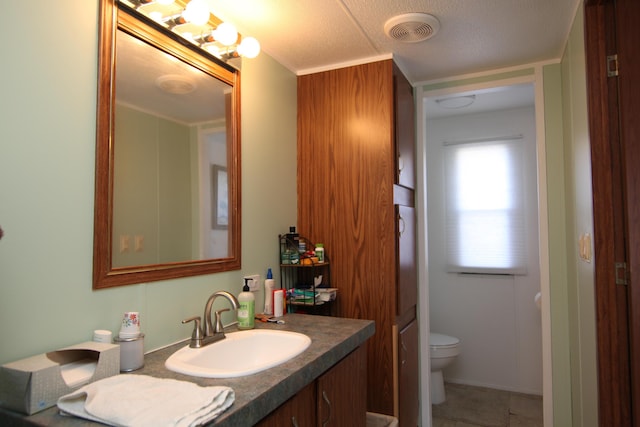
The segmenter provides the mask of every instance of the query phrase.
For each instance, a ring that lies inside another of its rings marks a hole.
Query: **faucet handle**
[[[202,346],[203,334],[201,326],[201,316],[195,316],[182,320],[182,323],[185,324],[192,321],[194,322],[194,327],[191,338],[190,347],[194,348],[198,348]]]
[[[214,333],[222,333],[224,328],[224,327],[221,320],[221,313],[228,311],[230,311],[230,309],[226,308],[227,309],[223,309],[216,311],[215,312],[215,322]]]

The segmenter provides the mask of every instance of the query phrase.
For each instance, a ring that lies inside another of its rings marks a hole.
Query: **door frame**
[[[417,163],[416,208],[417,220],[418,282],[419,296],[418,317],[420,324],[420,363],[421,425],[425,427],[431,426],[429,342],[429,330],[428,251],[426,163],[426,137],[424,125],[425,119],[424,98],[482,89],[528,83],[534,84],[535,96],[537,171],[539,238],[539,257],[541,298],[543,383],[543,414],[545,426],[553,426],[553,399],[552,376],[550,281],[549,250],[547,211],[547,177],[543,82],[542,65],[529,65],[518,69],[533,69],[533,73],[517,77],[485,81],[481,83],[465,84],[458,86],[451,84],[447,89],[425,90],[423,84],[416,85],[416,104],[417,130],[416,135],[417,147],[416,152]],[[451,82],[462,81],[481,76],[500,75],[500,70],[469,76],[446,79]]]

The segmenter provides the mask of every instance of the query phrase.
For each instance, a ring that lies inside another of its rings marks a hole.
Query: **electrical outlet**
[[[144,236],[142,235],[135,235],[134,240],[134,248],[135,252],[143,252],[144,248]]]
[[[244,276],[244,279],[251,279],[248,284],[249,286],[250,291],[255,292],[259,291],[261,283],[260,282],[260,275],[248,275]]]
[[[120,253],[122,253],[129,252],[130,248],[130,236],[128,235],[120,235]]]

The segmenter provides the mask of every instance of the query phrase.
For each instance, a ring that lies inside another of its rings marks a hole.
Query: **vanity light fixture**
[[[474,95],[456,96],[446,98],[436,99],[435,101],[437,105],[443,108],[448,109],[456,109],[463,108],[469,106],[475,102],[476,96],[474,93]]]
[[[254,37],[243,37],[239,35],[234,25],[228,22],[224,22],[210,12],[208,4],[205,0],[117,0],[122,4],[126,5],[156,22],[225,62],[231,59],[241,57],[254,58],[260,53],[260,44]]]

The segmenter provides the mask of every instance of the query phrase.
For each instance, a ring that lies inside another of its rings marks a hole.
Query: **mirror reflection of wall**
[[[113,268],[228,257],[229,251],[229,240],[227,227],[213,227],[214,204],[222,201],[214,194],[227,195],[212,189],[211,164],[227,169],[227,155],[226,115],[224,97],[230,87],[194,67],[172,58],[167,62],[168,55],[119,30],[117,34],[116,89],[114,168],[112,259]]]
[[[214,127],[201,130],[199,139],[200,147],[200,186],[201,190],[199,198],[202,202],[200,206],[200,235],[204,237],[201,241],[201,255],[203,259],[225,258],[229,255],[228,218],[228,192],[223,190],[228,188],[226,161],[227,155],[227,137],[225,128]]]

